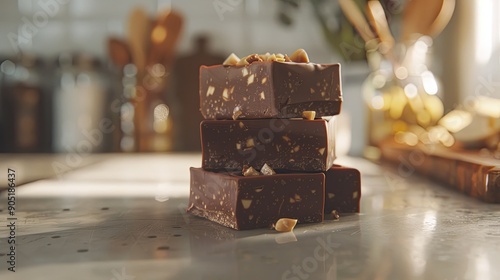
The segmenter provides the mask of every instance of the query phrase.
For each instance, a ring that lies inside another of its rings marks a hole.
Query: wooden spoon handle
[[[159,17],[155,23],[151,33],[151,38],[152,45],[148,59],[148,65],[152,65],[158,63],[165,65],[168,68],[171,63],[175,47],[182,30],[183,22],[183,17],[175,11],[171,10],[165,12]]]
[[[455,0],[444,0],[442,5],[441,10],[434,22],[431,25],[429,29],[426,33],[426,34],[430,36],[435,37],[441,33],[442,31],[447,25],[451,19],[452,16],[455,8]]]
[[[356,4],[353,0],[339,0],[339,4],[342,10],[347,18],[356,29],[365,42],[369,41],[376,38],[364,16]]]
[[[368,17],[380,39],[381,42],[386,44],[390,50],[394,45],[395,41],[390,30],[386,17],[384,10],[381,4],[378,0],[373,1],[367,1],[367,13]]]
[[[413,34],[426,34],[432,24],[438,16],[440,12],[443,5],[443,0],[410,0],[406,5],[403,15],[402,33],[402,38],[403,42],[407,42],[411,40]]]
[[[149,34],[150,22],[148,17],[146,13],[143,9],[139,8],[135,8],[131,13],[129,19],[128,34],[128,38],[133,61],[137,67],[139,72],[144,71],[146,64],[146,57],[148,50],[148,41],[147,34]]]
[[[108,37],[108,52],[112,62],[119,68],[122,69],[126,65],[131,62],[131,56],[129,47],[125,41],[114,37],[110,37],[109,39]]]

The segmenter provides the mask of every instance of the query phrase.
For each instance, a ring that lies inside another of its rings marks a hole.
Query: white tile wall
[[[199,20],[218,21],[224,21],[233,19],[237,19],[244,14],[244,0],[193,0],[189,1],[177,0],[172,0],[171,2],[172,8],[176,9],[184,14]],[[223,3],[221,4],[228,9],[226,11],[220,10],[219,14],[215,7],[221,7],[219,3]],[[261,1],[259,0],[252,0],[255,1]],[[231,4],[234,2],[236,4]],[[268,1],[270,0],[263,0]]]
[[[18,28],[21,22],[18,22],[17,19],[11,19],[13,20],[9,21],[0,22],[0,56],[5,56],[6,54],[10,54],[14,53],[14,47],[12,46],[11,39],[8,38],[12,34],[17,34]],[[3,14],[1,17],[3,20]]]
[[[18,10],[21,15],[31,18],[37,13],[43,13],[47,14],[51,18],[66,18],[68,15],[68,8],[71,4],[66,0],[20,0],[11,2],[18,2]]]
[[[171,7],[182,13],[186,18],[185,29],[179,44],[179,52],[188,52],[192,45],[192,37],[200,33],[208,33],[212,38],[213,49],[221,53],[227,53],[234,51],[243,55],[253,52],[278,52],[289,53],[300,47],[307,49],[315,61],[331,61],[332,55],[325,43],[306,1],[297,15],[295,24],[290,27],[284,27],[278,23],[276,14],[279,7],[276,0],[123,0],[71,0],[20,0],[18,1],[3,1],[0,10],[0,54],[14,55],[14,49],[7,38],[8,32],[17,33],[26,21],[34,24],[40,30],[33,35],[33,45],[22,44],[24,49],[41,55],[52,56],[62,51],[72,50],[83,51],[101,56],[106,56],[105,41],[110,34],[125,37],[128,14],[133,7],[142,6],[152,17],[160,7]],[[223,8],[225,3],[228,9],[223,12],[217,11],[216,6]],[[36,18],[44,25],[36,25]]]
[[[233,50],[242,50],[245,46],[244,41],[245,33],[244,35],[245,26],[243,21],[239,20],[226,18],[225,20],[221,21],[215,16],[206,16],[196,18],[195,20],[190,19],[185,21],[184,32],[182,35],[180,43],[178,48],[180,52],[185,52],[190,50],[193,36],[202,33],[208,34],[211,38],[211,45],[214,51],[222,53],[227,53]]]
[[[148,0],[140,1],[134,0],[118,1],[114,0],[110,1],[94,0],[76,0],[78,1],[73,1],[68,5],[70,17],[82,19],[99,19],[103,20],[111,18],[121,18],[122,20],[126,19],[133,8],[139,6],[145,9],[149,13],[153,15],[156,10],[157,4],[157,0]]]
[[[236,53],[242,56],[257,52],[278,52],[291,54],[296,48],[303,48],[307,50],[312,61],[328,63],[339,61],[339,57],[329,50],[307,1],[303,1],[302,6],[295,15],[293,26],[286,27],[278,23],[277,12],[281,7],[276,0],[112,0],[20,0],[18,1],[2,1],[0,8],[0,57],[15,54],[15,48],[11,46],[7,36],[10,33],[18,33],[26,22],[35,23],[34,16],[43,14],[48,15],[46,20],[33,35],[33,44],[22,44],[23,50],[44,56],[53,57],[64,51],[84,52],[106,58],[106,38],[111,35],[126,38],[127,19],[132,8],[141,5],[152,17],[161,8],[171,7],[185,16],[185,27],[178,46],[179,53],[191,52],[193,42],[193,37],[201,33],[210,34],[212,51],[222,54]],[[351,123],[358,125],[362,117],[356,112],[350,112]],[[56,1],[65,2],[50,10],[58,13],[47,12],[47,3],[59,3]],[[228,9],[222,13],[217,11],[216,6],[226,4]],[[351,100],[357,92],[346,92]],[[355,106],[344,106],[348,110],[356,110]],[[353,135],[352,139],[360,139],[359,135]]]
[[[18,19],[20,14],[18,9],[18,5],[17,1],[2,1],[1,5],[0,6],[0,20],[3,21],[9,21]]]

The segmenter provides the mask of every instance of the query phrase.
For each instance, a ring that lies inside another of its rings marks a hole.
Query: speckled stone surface
[[[5,193],[0,200],[0,279],[115,279],[383,279],[500,279],[500,205],[486,204],[412,174],[399,174],[396,168],[384,168],[360,159],[340,158],[336,163],[355,167],[361,171],[363,195],[360,214],[342,215],[338,221],[328,220],[323,223],[298,225],[292,233],[280,233],[267,229],[236,231],[185,213],[189,190],[189,167],[200,163],[201,155],[175,155],[163,154],[110,156],[101,162],[79,169],[59,178],[30,183],[17,189],[17,273],[7,271],[7,216]]]

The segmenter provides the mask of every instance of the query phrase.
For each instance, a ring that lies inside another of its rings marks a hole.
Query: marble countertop
[[[200,154],[137,154],[133,155],[106,155],[88,159],[92,164],[76,166],[66,173],[52,170],[56,177],[28,183],[16,189],[16,214],[9,216],[5,191],[0,198],[0,279],[104,279],[108,280],[155,279],[426,279],[500,279],[500,205],[486,204],[408,172],[400,173],[397,168],[379,166],[363,159],[344,157],[335,162],[358,168],[362,175],[361,213],[341,216],[339,221],[328,220],[319,224],[299,225],[290,233],[278,233],[269,229],[234,231],[185,213],[189,184],[189,166],[200,166],[201,158]],[[9,271],[9,237],[12,233],[7,225],[16,217],[16,273]],[[34,170],[15,163],[8,167],[15,169],[19,180]],[[66,158],[60,157],[45,161],[46,166],[64,165]],[[7,171],[2,165],[0,180],[7,180]]]

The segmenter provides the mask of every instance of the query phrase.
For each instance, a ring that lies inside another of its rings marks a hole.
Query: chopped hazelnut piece
[[[264,175],[275,175],[276,173],[266,162],[261,169],[261,173]]]
[[[275,55],[276,57],[276,61],[281,62],[285,62],[285,58],[283,54],[279,53]]]
[[[254,139],[252,138],[250,138],[246,140],[246,147],[254,147],[255,145]]]
[[[206,96],[209,97],[207,96],[213,95],[215,91],[215,87],[211,86],[209,86],[207,90]]]
[[[276,223],[274,227],[276,231],[281,232],[289,232],[293,230],[296,225],[298,220],[296,219],[284,218],[280,218]]]
[[[270,55],[270,54],[268,51],[266,54],[260,55],[259,56],[262,60],[263,61],[267,61]]]
[[[263,61],[259,56],[258,54],[253,54],[249,56],[246,59],[249,64],[250,64],[257,61],[258,62]]]
[[[238,63],[235,65],[239,66],[249,65],[247,64],[249,64],[247,60],[247,57],[243,57],[245,58],[240,59]]]
[[[229,95],[228,91],[229,93],[228,89],[224,89],[222,95],[224,101],[228,101],[229,99]]]
[[[257,176],[261,175],[260,172],[259,172],[252,167],[251,166],[249,167],[245,165],[246,166],[243,166],[242,172],[243,176]]]
[[[240,60],[240,58],[233,53],[231,53],[226,59],[223,63],[223,65],[228,66],[233,66],[237,65],[237,64]]]
[[[249,85],[253,83],[254,81],[255,75],[253,74],[249,76],[247,80],[247,85]]]
[[[331,213],[333,219],[338,220],[339,220],[340,216],[338,212],[339,211],[333,210]]]
[[[314,120],[315,116],[316,116],[316,112],[314,111],[303,111],[302,115],[303,117],[304,118],[308,120]]]
[[[354,192],[353,193],[353,197],[352,195],[353,199],[357,199],[358,197],[358,192],[356,191]]]
[[[270,55],[267,57],[267,61],[276,61],[276,56],[277,55],[273,54],[271,55]]]
[[[239,106],[238,106],[234,108],[232,117],[234,121],[235,120],[238,119],[239,116],[242,115],[242,111],[241,111]]]
[[[282,53],[272,54],[268,53],[264,54],[252,54],[244,57],[240,59],[238,56],[233,53],[230,54],[223,63],[223,65],[228,66],[243,66],[248,65],[254,62],[270,61],[285,62],[294,62],[305,63],[309,62],[308,55],[304,49],[298,49],[291,56],[280,54]]]
[[[297,49],[290,57],[290,59],[294,62],[304,63],[308,63],[309,61],[308,55],[304,49]]]
[[[243,206],[244,209],[248,209],[250,206],[252,202],[252,200],[250,199],[242,199],[241,202]]]

